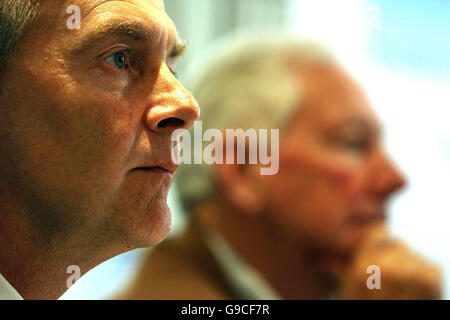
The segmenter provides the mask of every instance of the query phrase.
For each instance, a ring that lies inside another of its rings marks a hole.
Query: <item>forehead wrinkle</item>
[[[161,10],[165,10],[165,4],[163,0],[157,0],[153,1],[151,0],[147,0],[150,4],[151,5],[156,8]],[[156,1],[157,3],[154,2]]]
[[[123,3],[137,7],[142,10],[142,5],[139,5],[139,1],[121,0],[85,0],[81,2],[80,7],[84,8],[83,9],[82,12],[85,12],[85,16],[87,16],[93,11],[99,7],[105,4],[114,3],[114,2]],[[164,2],[163,0],[143,0],[142,2],[154,8],[165,12],[165,7]],[[157,1],[159,4],[154,3],[154,1]]]

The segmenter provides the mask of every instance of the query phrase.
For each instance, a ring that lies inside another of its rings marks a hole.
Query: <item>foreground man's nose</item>
[[[156,100],[147,112],[145,119],[145,123],[148,129],[154,132],[161,133],[169,133],[177,129],[183,128],[186,129],[190,128],[200,115],[200,110],[194,96],[183,87],[166,66],[163,66],[153,92],[157,93]]]

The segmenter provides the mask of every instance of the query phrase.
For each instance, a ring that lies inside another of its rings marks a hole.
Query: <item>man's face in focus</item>
[[[171,134],[174,129],[191,126],[199,112],[195,101],[176,79],[170,70],[173,58],[176,54],[176,29],[166,14],[161,0],[94,1],[82,0],[71,0],[62,4],[58,1],[44,5],[45,12],[24,39],[16,57],[9,62],[3,87],[0,134],[2,138],[0,167],[1,191],[9,192],[27,209],[35,226],[47,236],[81,234],[107,242],[113,240],[126,247],[151,245],[159,242],[167,235],[170,225],[170,213],[166,203],[166,197],[176,168],[171,162]],[[67,29],[66,22],[70,15],[65,10],[71,5],[78,5],[81,9],[81,29]]]
[[[278,175],[265,178],[270,196],[268,202],[274,219],[296,238],[300,235],[302,242],[318,248],[332,252],[350,253],[357,245],[365,227],[371,223],[385,219],[385,203],[390,195],[404,184],[404,180],[387,158],[381,146],[379,125],[364,95],[355,83],[342,70],[330,65],[320,66],[297,66],[304,94],[299,111],[281,138],[280,147],[280,169]]]

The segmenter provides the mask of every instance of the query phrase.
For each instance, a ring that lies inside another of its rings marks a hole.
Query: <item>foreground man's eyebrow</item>
[[[104,39],[113,35],[121,37],[127,38],[134,41],[140,41],[145,42],[149,41],[152,37],[150,30],[142,25],[141,23],[132,21],[113,21],[106,24],[101,25],[94,31],[88,35],[80,42],[74,45],[72,51],[77,52],[82,52],[86,50],[91,47],[95,46],[98,42]]]
[[[187,46],[187,42],[179,38],[176,38],[176,41],[174,45],[169,53],[168,58],[175,59],[175,60],[182,56],[186,50]]]
[[[152,35],[150,31],[139,22],[129,21],[113,21],[101,26],[83,39],[80,43],[74,45],[71,51],[81,53],[94,46],[103,39],[113,35],[126,38],[135,41],[146,42],[151,41]],[[168,58],[176,59],[182,56],[186,49],[187,45],[185,41],[177,37],[174,45],[171,49],[168,55]]]

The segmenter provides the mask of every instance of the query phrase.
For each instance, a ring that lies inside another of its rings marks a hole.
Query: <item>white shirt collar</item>
[[[221,267],[233,289],[245,299],[254,300],[280,300],[281,298],[268,283],[256,270],[246,263],[240,258],[217,232],[210,231],[206,233],[206,243],[220,267]]]
[[[23,298],[14,288],[0,273],[0,300],[23,300]]]

